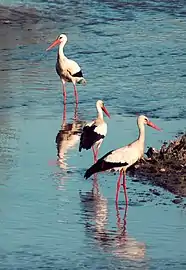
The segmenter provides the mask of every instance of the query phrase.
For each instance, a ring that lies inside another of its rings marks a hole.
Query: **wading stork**
[[[62,82],[63,93],[64,99],[64,103],[66,103],[66,82],[72,82],[74,87],[74,93],[76,101],[77,104],[78,102],[78,95],[76,86],[77,82],[79,84],[85,85],[86,84],[86,80],[84,79],[82,71],[79,65],[73,60],[69,59],[64,55],[64,51],[63,50],[65,45],[67,41],[67,36],[64,34],[60,34],[56,39],[46,50],[47,51],[58,45],[58,52],[56,66],[56,71],[60,78]]]
[[[81,152],[82,149],[86,149],[87,150],[91,148],[92,148],[94,158],[94,162],[98,161],[97,160],[98,152],[101,145],[107,133],[107,123],[104,121],[103,116],[103,111],[110,119],[110,115],[105,106],[102,100],[98,100],[96,103],[96,106],[98,114],[97,119],[91,122],[86,124],[83,129],[83,131],[80,138],[79,151]]]
[[[124,147],[114,150],[113,150],[109,152],[101,158],[93,165],[86,171],[84,176],[87,180],[91,175],[96,173],[99,172],[109,170],[120,171],[119,176],[117,181],[116,192],[116,196],[115,200],[117,204],[118,202],[118,197],[120,189],[121,182],[121,178],[123,175],[123,185],[126,204],[127,206],[128,204],[128,199],[126,185],[126,169],[135,163],[140,159],[143,157],[144,153],[145,131],[145,125],[147,125],[157,130],[162,130],[153,123],[145,116],[144,115],[140,115],[137,120],[138,130],[139,128],[139,134],[138,139]]]

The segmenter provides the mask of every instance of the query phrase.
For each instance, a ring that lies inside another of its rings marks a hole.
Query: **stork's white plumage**
[[[84,176],[87,180],[92,174],[102,171],[111,170],[119,170],[120,174],[117,182],[116,197],[116,204],[118,201],[118,196],[120,188],[120,181],[123,174],[123,185],[125,197],[126,205],[128,205],[128,200],[126,188],[126,169],[135,163],[144,156],[144,152],[145,130],[145,125],[151,126],[151,127],[155,129],[160,130],[157,126],[150,121],[146,116],[142,115],[138,117],[137,122],[139,130],[139,136],[137,140],[128,145],[118,149],[109,152],[101,158],[93,165],[87,170]]]
[[[110,119],[110,115],[105,107],[103,102],[102,100],[98,100],[96,103],[96,107],[97,109],[98,115],[97,119],[91,122],[86,124],[83,129],[80,140],[79,151],[81,152],[82,149],[86,149],[87,150],[91,148],[92,148],[94,157],[94,162],[98,161],[97,160],[98,152],[101,145],[107,133],[107,123],[104,121],[103,116],[103,110]]]
[[[76,103],[78,103],[78,96],[76,87],[76,83],[85,85],[86,84],[86,80],[84,79],[82,71],[79,65],[73,60],[67,58],[64,54],[63,50],[65,45],[67,41],[67,36],[63,34],[62,34],[57,37],[57,38],[47,49],[47,51],[58,45],[59,45],[56,66],[56,71],[60,78],[62,82],[63,88],[64,103],[66,103],[66,82],[72,82],[74,87],[74,92],[76,100]]]

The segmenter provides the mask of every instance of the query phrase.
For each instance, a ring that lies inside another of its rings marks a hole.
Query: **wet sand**
[[[40,19],[39,11],[38,11],[34,8],[28,8],[24,6],[11,7],[7,6],[0,5],[0,18],[1,26],[4,25],[18,26],[22,26],[25,24],[29,24],[37,23]]]
[[[46,15],[45,15],[40,11],[34,8],[29,8],[23,5],[19,6],[12,7],[0,5],[0,33],[1,37],[0,44],[0,49],[11,49],[17,46],[36,43],[41,42],[41,40],[44,40],[45,33],[52,27],[54,22],[52,22],[50,18]]]

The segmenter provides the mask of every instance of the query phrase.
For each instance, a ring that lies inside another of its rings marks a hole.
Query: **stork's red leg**
[[[76,103],[75,107],[74,116],[74,120],[77,121],[78,119],[78,104]]]
[[[64,103],[63,116],[63,125],[67,124],[66,123],[66,103]]]
[[[62,80],[62,84],[63,88],[62,86],[64,100],[64,104],[66,104],[66,96],[67,98],[66,91],[66,84],[64,80]]]
[[[97,143],[96,149],[96,153],[95,151],[96,155],[96,163],[98,159],[98,154],[100,146],[101,146],[102,142],[101,141],[98,145]]]
[[[96,157],[95,161],[97,162],[98,158],[98,148],[96,151]]]
[[[116,191],[116,196],[115,200],[117,204],[118,203],[118,199],[120,188],[120,184],[121,186],[120,182],[122,175],[122,174],[123,173],[121,169],[117,182]]]
[[[97,162],[98,156],[99,147],[98,146],[95,152],[95,162]]]
[[[78,102],[78,94],[77,90],[76,85],[77,84],[73,83],[74,87],[74,93],[76,101],[76,105]]]
[[[124,194],[125,196],[126,206],[128,206],[128,198],[127,193],[126,180],[126,174],[123,170],[123,184]]]
[[[93,145],[92,148],[94,159],[94,164],[96,161],[96,153]]]

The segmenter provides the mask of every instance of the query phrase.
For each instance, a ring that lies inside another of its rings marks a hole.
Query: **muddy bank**
[[[2,28],[2,25],[22,26],[26,23],[36,23],[40,20],[40,16],[38,11],[34,8],[28,8],[24,6],[18,6],[13,7],[0,5],[0,23]]]
[[[129,173],[137,177],[144,182],[148,180],[153,184],[162,187],[167,190],[177,195],[186,197],[186,134],[182,135],[169,143],[164,142],[159,151],[151,147],[148,150],[144,159],[137,163],[132,167],[130,168]]]
[[[39,10],[35,8],[27,7],[23,5],[15,6],[8,6],[0,5],[0,33],[1,37],[0,42],[0,49],[10,49],[20,45],[24,45],[28,44],[37,43],[43,40],[45,40],[45,36],[47,32],[51,29],[54,23],[51,20],[48,15],[44,14]]]

